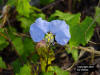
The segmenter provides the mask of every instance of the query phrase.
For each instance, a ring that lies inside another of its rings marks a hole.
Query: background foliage
[[[52,65],[52,61],[55,60],[55,53],[53,49],[57,48],[56,47],[56,45],[51,46],[49,50],[50,50],[49,55],[47,53],[48,49],[42,48],[41,48],[37,50],[36,47],[37,46],[35,42],[34,43],[30,37],[29,32],[30,25],[37,19],[35,18],[41,17],[49,21],[57,19],[64,20],[66,21],[70,28],[71,38],[68,45],[69,45],[70,49],[67,48],[66,45],[64,47],[67,53],[71,54],[75,62],[76,60],[77,62],[79,56],[78,51],[77,49],[73,49],[73,47],[77,47],[81,45],[84,46],[90,41],[92,36],[93,36],[95,25],[96,27],[96,23],[99,25],[100,25],[100,8],[98,7],[95,8],[96,10],[95,16],[96,22],[93,22],[94,21],[92,17],[87,16],[84,20],[81,20],[81,13],[74,13],[76,14],[68,13],[67,11],[67,13],[57,10],[53,13],[47,18],[45,14],[38,8],[30,5],[30,0],[8,0],[8,2],[4,5],[8,7],[7,8],[3,8],[1,15],[4,17],[0,18],[0,52],[6,50],[17,53],[15,55],[17,58],[10,62],[9,61],[10,65],[14,71],[14,74],[17,75],[33,75],[31,74],[38,75],[55,75],[53,74],[60,75],[69,75],[69,72],[63,70],[57,66],[50,66],[46,72],[45,68],[47,67],[47,60],[50,64],[48,65]],[[0,56],[0,69],[7,69],[8,67],[8,63],[4,61],[2,56]],[[40,4],[43,5],[47,5],[55,1],[53,0],[40,0]],[[12,23],[11,20],[12,12],[11,14],[12,9],[16,12],[13,17],[13,18],[15,21],[15,23]],[[0,0],[0,4],[2,5],[3,4],[2,0]],[[9,10],[5,12],[8,8]],[[99,14],[99,17],[96,16],[98,16]],[[39,63],[40,61],[40,65]],[[41,69],[40,67],[41,65]],[[17,25],[14,25],[15,24]]]

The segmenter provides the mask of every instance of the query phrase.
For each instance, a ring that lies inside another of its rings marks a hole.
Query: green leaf
[[[65,49],[69,55],[71,53],[74,60],[75,61],[79,60],[78,59],[78,50],[77,49],[69,48],[71,49],[66,48]]]
[[[72,49],[72,53],[71,51],[73,59],[76,61],[78,60],[78,50],[74,49]]]
[[[17,1],[18,0],[8,0],[7,4],[9,4],[11,6],[15,6]]]
[[[3,4],[3,0],[0,0],[0,5],[2,5]]]
[[[33,52],[34,52],[34,47],[35,47],[33,43],[32,39],[25,37],[22,41],[22,38],[20,37],[15,37],[12,41],[13,44],[16,49],[17,53],[21,56],[22,59],[25,63],[27,61],[27,57]]]
[[[0,57],[0,68],[6,69],[6,65],[4,61],[3,62],[2,57]]]
[[[52,69],[50,70],[56,73],[56,75],[69,75],[69,72],[63,70],[56,66],[51,66],[50,68]]]
[[[27,57],[31,55],[29,54],[32,54],[34,51],[34,45],[32,39],[25,37],[23,40],[24,51],[22,55],[22,58],[24,62],[27,62]]]
[[[22,67],[21,61],[20,63],[19,59],[16,59],[15,61],[11,63],[12,67],[13,67],[14,73],[19,73],[20,71],[21,66]]]
[[[26,38],[28,37],[24,38],[23,42],[24,48],[24,54],[28,54],[26,56],[30,55],[30,53],[34,52],[34,49],[35,47],[31,38]]]
[[[58,67],[56,65],[54,68],[53,66],[53,71],[56,72],[57,75],[69,75],[69,72],[65,71],[64,71]]]
[[[15,75],[31,75],[31,66],[26,64],[24,66],[20,68],[20,72]]]
[[[16,37],[12,42],[14,46],[15,47],[18,54],[21,55],[24,53],[24,49],[22,48],[24,48],[22,40],[20,37]]]
[[[23,36],[23,38],[19,36],[16,37],[14,34],[17,32],[10,33],[12,32],[9,32],[9,35],[11,39],[13,45],[14,45],[13,49],[17,51],[15,52],[19,53],[17,54],[20,55],[23,61],[26,62],[27,61],[27,57],[33,52],[34,52],[34,47],[35,47],[33,42],[31,38],[26,37],[24,38]]]
[[[23,32],[29,32],[30,25],[34,22],[34,21],[33,17],[26,18],[24,17],[17,17],[20,22],[21,20],[21,27],[23,28]]]
[[[96,11],[95,15],[96,21],[100,26],[100,7],[96,7],[95,9]]]
[[[33,62],[36,63],[37,63],[37,62],[39,59],[39,55],[37,54],[33,54],[32,57],[31,57]]]
[[[71,23],[75,24],[73,23],[79,23],[80,21],[80,13],[76,14],[64,13],[58,10],[56,10],[56,12],[50,16],[48,20],[50,21],[53,20],[58,19],[65,20],[67,23],[68,25],[68,22]],[[71,22],[72,21],[74,22]]]
[[[77,46],[81,44],[84,45],[89,42],[88,42],[91,38],[93,34],[95,24],[91,25],[92,22],[93,22],[92,18],[89,17],[86,17],[84,21],[82,21],[82,23],[79,23],[79,24],[73,24],[73,25],[70,25],[70,33],[71,33],[70,46]],[[91,25],[91,26],[90,26]]]
[[[50,65],[49,70],[48,72],[44,72],[41,74],[39,75],[69,75],[69,72],[63,70],[56,66],[51,66]],[[49,71],[50,71],[50,72],[49,73]]]
[[[0,51],[7,47],[9,44],[4,37],[0,35]]]
[[[29,5],[30,0],[18,0],[17,3],[18,1],[17,6],[17,10],[19,14],[24,16],[29,17],[29,13],[31,12],[30,9],[31,8],[30,3]]]

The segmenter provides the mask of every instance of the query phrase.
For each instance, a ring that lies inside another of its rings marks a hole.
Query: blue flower
[[[54,36],[55,34],[55,38],[57,42],[58,43],[62,45],[63,45],[67,44],[69,40],[71,37],[69,30],[69,26],[67,25],[65,21],[59,20],[54,20],[50,22],[45,21],[47,20],[42,20],[42,18],[38,18],[35,22],[36,23],[33,23],[30,27],[30,34],[32,38],[35,42],[40,42],[40,41],[44,39],[42,38],[44,38],[46,33],[49,32],[53,33]]]

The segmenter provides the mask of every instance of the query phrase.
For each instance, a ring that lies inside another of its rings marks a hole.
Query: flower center
[[[52,43],[54,42],[54,37],[52,33],[50,32],[51,33],[47,33],[45,36],[45,40],[46,42],[51,44]]]

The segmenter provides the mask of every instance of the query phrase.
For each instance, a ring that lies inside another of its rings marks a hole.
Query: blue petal
[[[59,21],[60,20],[54,20],[49,23],[51,23],[50,26],[50,31],[51,33],[56,34],[56,33],[59,29],[60,24]]]
[[[34,42],[39,42],[43,39],[45,35],[43,31],[33,24],[32,24],[30,28],[30,33],[31,37]]]
[[[67,44],[70,38],[71,37],[66,36],[66,33],[65,33],[61,31],[60,31],[56,34],[55,38],[57,42],[58,43],[62,45],[63,45]]]
[[[69,27],[66,23],[65,21],[59,20],[53,20],[55,21],[51,21],[50,30],[54,35],[55,33],[55,38],[57,42],[58,43],[62,45],[63,45],[67,44],[71,36],[69,31]]]
[[[43,18],[38,18],[35,23],[33,23],[30,27],[30,34],[32,38],[33,41],[34,39],[34,42],[40,42],[42,39],[43,41],[43,39],[45,35],[49,30],[49,22],[48,22],[44,20],[41,19]]]
[[[50,23],[45,20],[42,20],[42,18],[38,18],[34,24],[39,28],[45,33],[49,32],[49,25]]]

